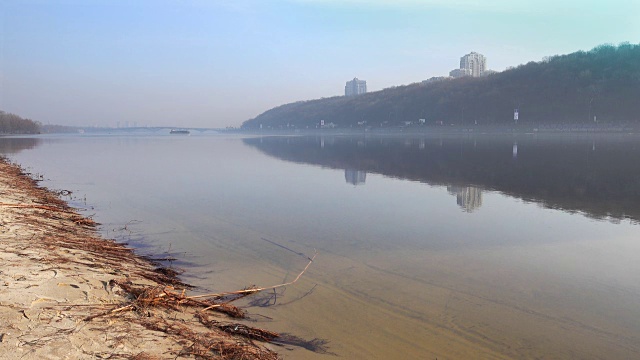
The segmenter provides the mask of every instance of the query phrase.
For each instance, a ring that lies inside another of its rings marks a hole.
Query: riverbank
[[[125,246],[99,237],[92,219],[84,217],[71,208],[52,191],[42,188],[17,166],[2,159],[0,165],[0,299],[0,359],[92,359],[97,358],[160,359],[191,358],[196,355],[208,359],[276,359],[275,352],[253,340],[275,334],[234,324],[228,315],[201,309],[216,304],[220,297],[193,301],[185,296],[186,284],[181,283],[172,269],[159,268],[151,261],[141,257]],[[228,312],[231,307],[218,304],[216,308]],[[236,332],[226,330],[230,324],[235,325]]]

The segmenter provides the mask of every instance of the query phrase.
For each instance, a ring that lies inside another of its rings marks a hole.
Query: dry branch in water
[[[210,310],[226,313],[232,317],[241,318],[245,317],[244,311],[230,304],[230,303],[252,294],[267,290],[275,289],[296,283],[306,271],[314,260],[317,255],[316,251],[303,270],[297,276],[293,281],[271,286],[258,288],[252,287],[246,289],[228,292],[208,294],[193,296],[185,296],[185,290],[177,291],[173,286],[161,285],[152,287],[146,286],[137,286],[125,280],[112,280],[110,286],[118,286],[134,298],[129,304],[115,308],[109,311],[103,313],[90,316],[83,320],[89,321],[98,317],[111,315],[119,312],[133,310],[145,310],[149,308],[163,308],[177,310],[182,306],[201,308],[203,311]]]
[[[226,296],[233,295],[251,294],[266,290],[269,290],[291,285],[297,282],[302,275],[303,275],[314,260],[317,255],[317,250],[312,258],[306,257],[310,260],[302,271],[293,281],[281,284],[271,286],[267,287],[257,288],[252,288],[241,290],[229,292],[217,293],[200,295],[194,296],[190,296],[189,299],[204,298],[218,298]]]
[[[317,255],[317,250],[302,271],[290,282],[264,287],[252,287],[242,290],[193,296],[186,296],[186,291],[177,289],[169,285],[148,286],[136,285],[126,280],[112,280],[109,285],[113,288],[117,286],[130,296],[130,301],[124,304],[116,305],[113,309],[86,317],[83,321],[90,321],[97,318],[114,315],[126,312],[133,312],[144,315],[136,318],[139,323],[146,328],[172,335],[192,343],[184,351],[184,355],[192,355],[206,359],[243,359],[247,358],[256,359],[277,359],[277,355],[271,351],[262,348],[255,345],[252,340],[282,344],[295,344],[287,341],[277,333],[236,323],[226,323],[210,319],[206,313],[209,310],[224,313],[234,318],[242,318],[246,316],[245,312],[231,303],[242,298],[262,291],[275,289],[295,284],[307,270]],[[198,333],[181,324],[168,322],[160,317],[153,316],[152,309],[159,309],[181,311],[185,308],[193,308],[197,309],[194,317],[208,329],[216,331],[217,336]],[[310,349],[301,338],[298,345]],[[220,333],[232,339],[220,338]],[[239,342],[237,338],[246,338],[245,342]]]

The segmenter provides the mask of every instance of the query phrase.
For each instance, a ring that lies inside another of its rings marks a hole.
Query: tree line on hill
[[[498,126],[515,124],[514,110],[518,109],[520,123],[545,125],[566,124],[591,126],[599,124],[632,125],[640,122],[640,44],[623,43],[619,45],[602,45],[590,50],[548,57],[539,62],[530,62],[502,72],[479,78],[467,77],[436,82],[411,84],[351,97],[343,96],[285,104],[269,110],[243,123],[243,129],[274,128],[316,128],[323,119],[325,124],[332,123],[341,128],[362,126],[381,127],[428,125],[451,125],[464,126],[491,125]]]
[[[41,129],[41,125],[39,122],[28,119],[23,118],[15,114],[5,112],[0,109],[0,134],[35,134],[40,133]]]

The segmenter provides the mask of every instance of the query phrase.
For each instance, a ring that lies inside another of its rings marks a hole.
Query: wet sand
[[[156,319],[175,328],[184,328],[216,342],[222,348],[226,344],[242,344],[250,353],[263,355],[244,358],[275,358],[275,353],[261,345],[222,332],[209,330],[193,318],[194,310],[184,308],[168,309],[147,309],[142,316],[140,311],[124,311],[94,318],[87,322],[87,317],[102,314],[132,301],[130,296],[112,280],[148,287],[162,287],[164,280],[171,281],[170,277],[160,274],[152,262],[136,255],[123,245],[99,237],[92,220],[84,217],[70,207],[51,191],[38,187],[36,181],[25,175],[19,167],[0,159],[0,289],[0,359],[84,359],[107,358],[162,359],[192,358],[195,343],[171,331],[156,331],[142,325],[149,319]],[[229,320],[224,314],[208,313],[216,321]],[[227,358],[214,351],[207,350],[211,358]]]

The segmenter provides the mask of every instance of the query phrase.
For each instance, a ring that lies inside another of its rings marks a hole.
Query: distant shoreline
[[[228,128],[222,129],[211,128],[181,127],[185,131],[189,131],[191,135],[209,134],[260,135],[268,135],[279,134],[286,135],[309,134],[420,134],[530,134],[603,133],[640,133],[640,124],[631,123],[619,124],[581,124],[573,123],[539,124],[525,123],[520,125],[483,125],[463,126],[454,124],[436,125],[415,124],[403,126],[390,126],[380,127],[366,126],[310,128],[282,127],[265,127],[261,129]],[[168,127],[107,128],[100,128],[76,126],[78,127],[67,127],[66,131],[29,134],[0,133],[0,137],[10,137],[71,134],[108,134],[113,135],[124,134],[153,133],[159,135],[169,135],[168,129],[177,128],[172,126]]]
[[[225,131],[224,133],[260,135],[383,135],[478,135],[514,135],[539,134],[640,134],[640,126],[613,126],[591,127],[571,125],[563,125],[551,126],[547,125],[543,127],[529,126],[510,127],[498,126],[476,126],[472,127],[450,126],[427,126],[405,127],[381,128],[359,128],[307,129],[274,129],[252,130],[235,130]]]

